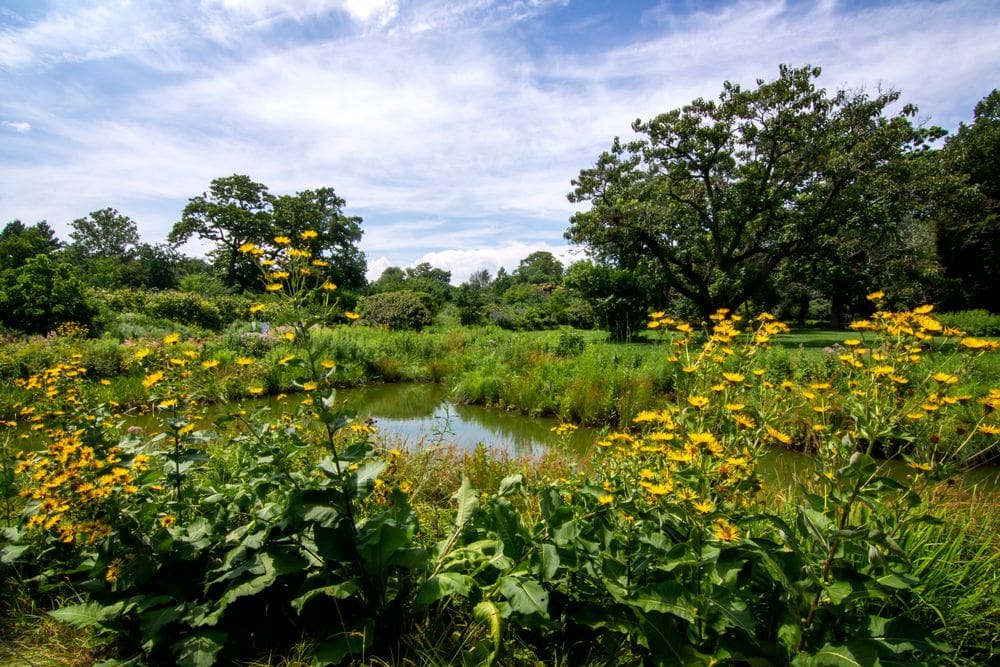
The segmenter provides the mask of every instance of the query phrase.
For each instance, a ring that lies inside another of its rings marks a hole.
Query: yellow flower
[[[286,356],[282,358],[278,361],[278,365],[284,365],[293,360],[296,359],[296,355],[286,355]]]
[[[101,379],[100,382],[101,385],[105,386],[109,386],[111,383],[111,381],[107,379]]]
[[[1000,435],[1000,427],[994,425],[988,424],[981,424],[978,426],[978,430],[983,433],[989,435]]]
[[[725,372],[722,376],[728,381],[734,383],[739,383],[744,381],[745,376],[737,373]]]
[[[180,335],[177,333],[172,333],[167,335],[163,339],[163,343],[167,345],[171,345],[177,343],[180,339]]]
[[[865,299],[875,302],[883,299],[885,295],[883,291],[877,291],[867,295]]]
[[[949,374],[942,372],[938,372],[931,377],[937,382],[945,384],[952,384],[957,383],[959,378],[957,376]]]
[[[318,237],[318,232],[311,229],[303,230],[299,235],[302,240],[306,240],[313,239]]]
[[[143,383],[144,387],[148,389],[152,387],[164,378],[164,373],[161,371],[156,371],[144,377]]]
[[[321,364],[323,368],[329,370],[335,368],[336,365],[334,361],[328,360],[322,360]]]
[[[689,324],[685,323],[681,323],[675,328],[685,334],[689,334],[693,332],[693,328]]]
[[[337,289],[337,285],[329,280],[327,280],[320,285],[321,289],[329,292]]]
[[[692,504],[692,507],[697,511],[703,514],[708,514],[714,511],[716,506],[713,502],[706,500],[700,500]]]
[[[913,313],[921,315],[928,314],[934,310],[934,306],[931,304],[927,304],[913,309]]]
[[[598,498],[598,505],[610,505],[614,499],[613,495],[603,495]]]
[[[720,518],[714,522],[713,532],[716,538],[724,542],[731,542],[738,541],[741,537],[739,529],[734,525],[725,520]]]
[[[176,516],[167,514],[160,518],[160,525],[165,528],[168,528],[174,525],[177,521]]]
[[[238,357],[235,361],[236,364],[240,366],[248,366],[253,364],[253,359],[246,357]]]
[[[310,381],[303,384],[303,390],[308,391],[313,391],[317,389],[318,383]]]
[[[259,313],[265,310],[265,304],[254,304],[250,306],[249,311],[252,315],[253,314]]]
[[[769,425],[764,426],[770,435],[781,443],[785,445],[791,445],[793,441],[791,436],[775,429]]]
[[[279,291],[283,289],[282,283],[269,283],[265,285],[265,290],[269,292],[274,292]]]
[[[641,484],[652,496],[660,496],[665,495],[672,490],[673,486],[669,481],[661,484],[641,483]]]
[[[991,345],[992,344],[988,341],[971,337],[966,337],[961,340],[960,343],[964,347],[975,350],[982,349]]]
[[[706,397],[698,395],[687,397],[687,402],[694,407],[698,409],[705,407],[709,403],[709,399]]]
[[[238,251],[244,253],[248,253],[256,249],[256,244],[248,242],[243,244],[239,246]]]
[[[290,275],[290,273],[286,271],[275,271],[270,274],[271,279],[278,280],[287,279]]]
[[[348,319],[353,321],[359,319],[360,319],[361,315],[355,312],[351,311],[345,311],[344,316]]]
[[[289,237],[281,235],[282,236],[277,236],[273,239],[276,244],[281,245],[288,245],[291,243],[291,239]]]
[[[253,396],[257,396],[263,394],[264,390],[262,386],[250,386],[247,390],[248,393]]]
[[[311,261],[311,265],[317,267],[327,267],[330,265],[327,261],[320,259],[314,259]]]
[[[291,331],[287,331],[282,334],[281,338],[289,342],[293,342],[296,338],[295,332]]]
[[[167,399],[163,401],[157,406],[161,409],[168,409],[176,406],[178,402],[176,399]]]
[[[207,360],[202,362],[202,367],[206,369],[210,369],[214,368],[218,366],[220,362],[214,359],[212,360]]]
[[[122,563],[121,559],[116,559],[109,563],[105,576],[105,580],[112,584],[116,582],[120,575],[121,567]]]
[[[848,339],[844,341],[844,345],[851,347],[855,347],[861,345],[862,341],[858,339]]]

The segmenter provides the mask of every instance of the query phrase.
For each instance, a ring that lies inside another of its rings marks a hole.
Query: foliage
[[[997,295],[994,267],[1000,262],[1000,170],[996,156],[1000,153],[1000,90],[995,89],[975,106],[975,120],[971,125],[961,124],[957,133],[948,139],[945,146],[943,165],[946,172],[959,182],[940,194],[942,204],[937,211],[936,233],[938,254],[946,277],[953,281],[954,286],[944,305],[949,308],[987,309],[993,312],[1000,312],[1000,299]]]
[[[192,324],[199,327],[207,329],[218,330],[222,324],[222,318],[219,310],[211,300],[195,293],[176,291],[163,291],[150,295],[143,306],[143,312],[154,317]]]
[[[40,254],[51,256],[60,249],[61,245],[55,236],[54,230],[44,220],[31,226],[27,226],[17,219],[7,224],[0,232],[0,271],[21,267],[30,259]]]
[[[898,115],[887,119],[882,113],[899,98],[895,92],[868,95],[839,91],[832,96],[814,86],[820,68],[781,66],[778,78],[748,90],[726,81],[718,101],[700,99],[632,127],[642,137],[626,144],[617,139],[592,168],[581,170],[569,199],[590,204],[592,208],[574,215],[566,238],[587,245],[594,254],[628,268],[652,261],[663,285],[694,303],[705,318],[719,306],[738,308],[765,287],[775,270],[795,257],[810,257],[821,239],[854,234],[865,226],[863,212],[870,208],[868,194],[879,176],[937,132],[916,130],[908,119],[916,110],[906,105]]]
[[[69,265],[55,262],[48,255],[36,255],[17,270],[9,269],[3,272],[3,283],[0,289],[0,323],[27,333],[45,333],[53,330],[60,324],[74,321],[88,326],[95,311],[88,301],[82,285],[72,274]]]
[[[433,319],[431,310],[428,306],[428,296],[423,294],[404,290],[405,291],[379,293],[366,297],[361,308],[362,319],[367,324],[378,327],[385,327],[396,330],[419,330],[431,323]]]
[[[996,337],[1000,336],[1000,314],[991,313],[981,309],[973,309],[975,310],[941,313],[938,317],[944,325],[964,332],[972,336],[989,336]]]
[[[139,236],[136,223],[129,217],[121,214],[114,208],[110,207],[92,212],[86,217],[74,220],[71,224],[73,230],[70,234],[72,242],[67,249],[74,254],[82,258],[101,257],[121,260],[131,255],[139,244]]]
[[[930,588],[917,575],[934,573],[906,549],[930,535],[920,495],[930,479],[946,477],[952,464],[998,438],[996,390],[976,398],[962,388],[963,355],[980,356],[996,344],[946,331],[927,306],[902,313],[879,308],[814,380],[781,378],[764,362],[770,342],[786,328],[765,314],[748,323],[728,312],[715,313],[706,332],[653,312],[648,329],[662,333],[665,363],[676,367],[673,399],[652,410],[630,412],[627,429],[601,438],[587,473],[529,477],[477,453],[467,464],[482,489],[465,477],[452,494],[442,488],[441,475],[403,467],[399,453],[378,451],[371,444],[372,429],[338,408],[332,384],[355,330],[318,328],[335,315],[316,313],[317,303],[335,310],[330,291],[298,270],[311,259],[292,248],[274,264],[260,265],[272,292],[302,316],[278,334],[288,347],[273,362],[301,394],[279,414],[237,407],[215,425],[205,423],[199,411],[227,364],[208,347],[175,334],[133,346],[126,361],[141,373],[146,409],[159,420],[155,429],[122,431],[119,405],[95,401],[86,390],[89,371],[76,360],[63,361],[18,383],[33,398],[19,407],[33,442],[14,466],[25,510],[17,526],[5,531],[0,558],[15,577],[36,587],[36,596],[75,590],[78,599],[53,612],[55,619],[113,633],[120,657],[192,665],[230,663],[288,650],[303,637],[318,664],[419,661],[422,652],[471,664],[539,662],[684,664],[714,660],[792,664],[936,662],[947,648],[926,630],[941,630],[918,596],[944,587]],[[763,505],[756,462],[768,445],[806,447],[816,456],[816,473],[798,500],[779,515]],[[396,350],[430,354],[447,346],[481,357],[499,347],[496,339],[437,342],[420,334],[394,332]],[[492,359],[500,389],[540,353],[511,343],[504,366]],[[872,455],[904,447],[914,477],[906,482],[887,477]],[[955,357],[947,372],[926,362],[929,346]],[[939,448],[940,435],[953,428],[965,439],[958,451]],[[546,359],[584,365],[601,351],[587,345],[578,357]],[[565,367],[553,367],[526,382],[553,382]],[[632,366],[642,357],[617,354],[607,367]],[[594,365],[594,380],[609,385],[607,374]]]

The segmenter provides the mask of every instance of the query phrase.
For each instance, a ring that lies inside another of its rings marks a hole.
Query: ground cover
[[[137,346],[127,363],[137,365],[145,406],[163,425],[156,433],[131,433],[121,427],[118,407],[87,391],[94,384],[80,358],[71,357],[22,382],[24,416],[47,445],[19,455],[4,492],[17,509],[3,533],[2,574],[36,605],[56,607],[54,618],[108,639],[101,650],[109,656],[196,665],[255,660],[264,654],[307,655],[318,663],[624,664],[764,660],[776,663],[979,660],[992,656],[991,599],[976,565],[996,547],[990,536],[971,533],[968,522],[943,521],[921,501],[965,459],[996,446],[998,391],[967,392],[962,373],[994,347],[983,339],[963,338],[941,350],[939,326],[928,308],[904,313],[879,312],[820,365],[796,376],[768,346],[785,328],[765,315],[748,322],[720,311],[704,333],[655,313],[649,329],[665,331],[652,369],[644,347],[611,348],[563,339],[544,349],[497,337],[398,337],[380,351],[413,356],[463,349],[457,360],[481,375],[525,371],[533,378],[522,396],[554,395],[568,368],[581,365],[590,379],[613,385],[612,368],[645,373],[673,399],[632,413],[622,429],[603,436],[587,466],[577,469],[565,461],[511,462],[477,453],[459,463],[439,445],[410,455],[379,446],[369,425],[354,422],[338,407],[333,385],[361,331],[317,329],[307,315],[278,333],[282,343],[266,352],[271,371],[306,398],[286,413],[235,409],[210,430],[198,425],[199,408],[218,385],[223,351],[173,335]],[[816,459],[816,473],[782,503],[761,484],[756,462],[770,446],[802,446]],[[913,476],[901,482],[882,473],[876,454],[903,457]],[[272,283],[293,303],[314,298],[320,288]],[[973,603],[949,606],[949,586]],[[975,509],[996,516],[993,500]],[[458,364],[442,376],[471,372]]]

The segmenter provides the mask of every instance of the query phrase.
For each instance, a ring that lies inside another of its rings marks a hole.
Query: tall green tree
[[[513,270],[512,276],[515,281],[536,284],[547,284],[556,285],[561,282],[564,268],[551,252],[545,251],[536,251],[521,260],[517,268]]]
[[[365,254],[357,247],[363,235],[360,217],[343,215],[345,200],[338,196],[332,188],[324,187],[313,190],[305,190],[292,195],[271,196],[273,230],[275,235],[282,234],[291,237],[298,246],[308,245],[314,257],[325,259],[331,265],[323,270],[336,285],[357,292],[366,285],[365,273],[367,268]],[[303,240],[302,233],[307,230],[313,230],[319,234],[315,237]]]
[[[113,207],[91,212],[87,217],[75,219],[71,224],[73,231],[69,234],[72,241],[68,249],[84,258],[98,257],[118,260],[131,257],[140,241],[137,225],[130,217],[121,214]]]
[[[581,171],[568,198],[574,202],[590,204],[590,208],[573,216],[566,238],[587,246],[594,255],[627,269],[652,260],[663,283],[661,290],[672,290],[693,302],[704,317],[719,307],[737,308],[766,287],[777,269],[790,260],[813,256],[821,240],[837,234],[852,234],[858,211],[877,176],[913,150],[923,147],[928,136],[909,122],[916,110],[907,104],[896,115],[886,115],[899,93],[882,91],[874,95],[841,90],[831,95],[815,84],[820,68],[781,66],[777,80],[759,80],[752,90],[727,81],[717,101],[700,99],[646,121],[637,120],[632,127],[640,138],[626,143],[615,137],[611,150],[600,155],[595,166]]]
[[[52,256],[61,248],[61,244],[56,237],[54,231],[45,220],[30,226],[26,225],[19,220],[12,220],[0,232],[0,270],[21,267],[30,259],[38,255]]]
[[[956,134],[948,139],[943,152],[945,171],[955,179],[953,187],[940,198],[942,205],[937,214],[936,226],[938,255],[946,277],[952,284],[945,297],[945,306],[952,308],[981,308],[1000,313],[1000,290],[996,286],[997,268],[1000,264],[1000,90],[995,89],[976,105],[972,125],[961,124]]]
[[[26,261],[23,266],[3,271],[0,282],[0,323],[26,333],[46,333],[55,329],[59,324],[70,321],[90,325],[94,310],[85,295],[82,283],[74,277],[68,263],[56,261],[44,254],[38,254]]]
[[[259,276],[252,260],[238,250],[245,243],[259,243],[271,238],[273,229],[271,213],[272,206],[267,187],[245,175],[235,175],[213,179],[208,191],[189,200],[183,211],[181,220],[174,225],[167,240],[176,246],[196,237],[216,243],[211,256],[228,284],[244,288],[258,288]]]

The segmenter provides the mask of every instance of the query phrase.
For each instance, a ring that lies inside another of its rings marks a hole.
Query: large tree
[[[183,211],[181,220],[174,225],[168,237],[169,242],[176,246],[196,237],[214,242],[215,247],[211,254],[213,260],[222,271],[224,279],[231,285],[245,288],[258,287],[259,277],[251,259],[239,252],[240,246],[247,242],[257,243],[270,238],[272,229],[271,200],[266,186],[243,175],[235,175],[213,179],[208,191],[189,200]]]
[[[995,89],[976,105],[973,124],[969,125],[963,123],[955,135],[949,138],[943,151],[945,171],[956,180],[951,189],[940,198],[942,203],[936,224],[938,253],[946,276],[955,285],[948,296],[946,305],[955,308],[982,308],[1000,313],[1000,291],[996,284],[997,268],[1000,264],[1000,90]]]
[[[0,232],[0,270],[23,266],[28,260],[40,254],[51,256],[59,250],[61,245],[55,235],[54,231],[45,220],[30,226],[26,225],[19,220],[12,220]]]
[[[324,187],[313,190],[307,190],[291,195],[272,196],[273,232],[294,238],[297,245],[308,245],[314,256],[327,260],[330,264],[326,271],[330,279],[341,287],[355,291],[365,287],[366,260],[364,254],[358,247],[362,234],[360,217],[343,215],[344,202],[332,188]],[[310,239],[302,239],[301,233],[306,230],[316,231],[319,235]]]
[[[116,209],[110,207],[89,213],[86,218],[78,218],[71,223],[73,230],[70,234],[72,242],[68,249],[85,258],[97,257],[120,260],[131,256],[140,242],[140,239],[136,223],[128,216],[120,214]]]
[[[615,137],[611,150],[602,154],[594,167],[580,171],[569,200],[590,203],[590,208],[573,216],[566,238],[587,246],[596,257],[626,268],[652,260],[662,281],[660,292],[672,290],[693,302],[704,316],[719,307],[737,308],[763,289],[780,266],[791,259],[815,257],[824,239],[836,234],[857,234],[865,217],[858,214],[873,191],[872,183],[909,152],[923,146],[929,134],[909,122],[916,109],[905,105],[894,115],[886,115],[899,93],[881,91],[874,95],[840,90],[831,96],[815,84],[820,68],[782,66],[777,80],[759,80],[752,90],[727,81],[717,101],[701,99],[631,127],[639,138],[626,143]]]

